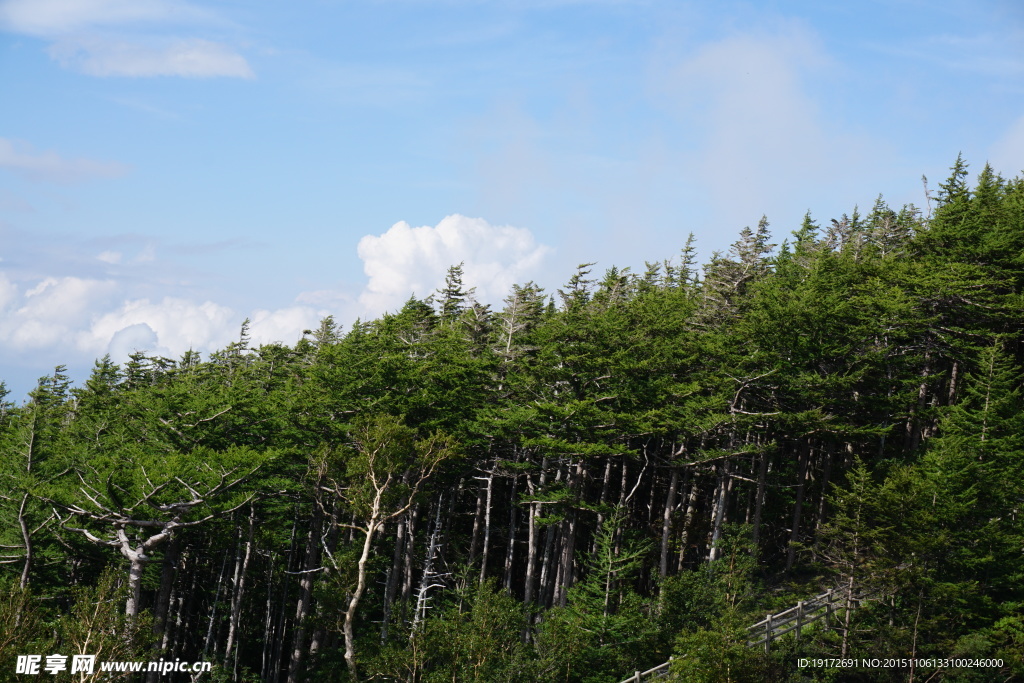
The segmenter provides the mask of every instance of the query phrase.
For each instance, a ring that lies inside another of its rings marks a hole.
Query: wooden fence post
[[[770,645],[772,633],[772,615],[768,614],[766,618],[765,637],[765,653],[768,654],[770,649]]]

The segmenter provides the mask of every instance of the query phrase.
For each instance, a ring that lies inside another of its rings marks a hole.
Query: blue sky
[[[236,338],[242,319],[252,318],[255,340],[293,342],[326,313],[345,323],[396,308],[413,293],[424,297],[439,285],[448,266],[461,261],[481,300],[498,305],[511,283],[535,280],[553,292],[582,261],[642,269],[644,262],[672,258],[693,231],[703,258],[728,247],[740,229],[767,215],[778,242],[794,229],[807,209],[821,222],[872,203],[880,192],[892,205],[923,204],[922,173],[936,186],[960,151],[976,173],[987,160],[1007,177],[1024,170],[1024,6],[1015,0],[859,2],[684,2],[589,0],[316,0],[291,2],[148,0],[0,0],[0,375],[20,400],[38,377],[62,362],[83,382],[95,358],[109,352],[119,361],[136,348],[176,357],[191,347],[207,353]]]

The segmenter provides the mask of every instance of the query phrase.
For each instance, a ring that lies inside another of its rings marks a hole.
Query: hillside
[[[6,399],[0,413],[0,575],[7,601],[0,605],[0,680],[13,675],[15,654],[101,652],[100,659],[212,661],[212,680],[566,681],[611,683],[677,656],[679,680],[1024,680],[1024,409],[1020,386],[1024,364],[1024,179],[1006,180],[986,166],[972,184],[960,158],[925,210],[884,204],[819,224],[811,216],[778,246],[764,221],[743,231],[732,249],[698,269],[692,244],[641,272],[584,264],[553,294],[527,282],[512,289],[500,310],[477,304],[459,266],[451,267],[445,288],[390,315],[340,330],[330,317],[295,346],[250,346],[244,326],[238,341],[208,358],[166,359],[137,353],[122,367],[102,358],[85,386],[73,387],[60,367],[19,404]],[[745,626],[831,587],[865,603],[837,628],[783,641],[769,653],[746,647]],[[799,668],[799,657],[998,658],[997,667]]]

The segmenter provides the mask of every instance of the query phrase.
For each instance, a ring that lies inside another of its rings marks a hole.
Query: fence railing
[[[765,619],[747,628],[748,634],[747,647],[762,646],[767,654],[770,650],[771,642],[784,635],[795,631],[799,641],[802,629],[813,623],[823,620],[826,629],[832,628],[832,620],[838,610],[845,608],[845,591],[831,589],[810,599],[798,602],[796,606],[775,614],[768,614]],[[671,657],[669,661],[643,672],[638,671],[628,678],[621,683],[642,683],[668,677],[673,661]],[[859,600],[853,599],[851,607],[859,607]]]
[[[621,683],[640,683],[643,681],[649,681],[666,678],[669,674],[674,657],[670,657],[669,661],[657,666],[642,672],[636,671],[632,677],[626,679]]]
[[[771,642],[781,636],[795,631],[797,640],[799,640],[802,628],[824,619],[826,629],[832,627],[832,618],[836,610],[841,607],[845,593],[831,589],[824,593],[804,601],[798,602],[796,606],[775,614],[768,614],[765,619],[747,628],[749,634],[747,643],[748,647],[763,646],[766,653],[770,651]]]

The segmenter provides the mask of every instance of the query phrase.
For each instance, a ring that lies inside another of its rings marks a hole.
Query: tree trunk
[[[484,501],[484,486],[478,486],[477,488],[475,513],[469,553],[469,563],[471,564],[475,561],[478,550],[482,525]]]
[[[513,568],[515,560],[515,554],[516,536],[518,520],[518,507],[516,503],[516,496],[519,477],[515,474],[512,478],[510,513],[508,537],[508,543],[505,561],[503,581],[503,585],[506,591],[511,593],[512,587],[512,582]]]
[[[171,594],[175,581],[179,559],[180,539],[176,537],[170,543],[164,558],[161,570],[161,578],[160,587],[158,591],[154,611],[153,632],[156,637],[154,648],[157,652],[162,651],[165,639],[164,634],[167,628],[167,623],[169,618]]]
[[[712,517],[712,530],[709,541],[709,547],[708,562],[714,562],[720,553],[717,543],[721,536],[725,515],[729,478],[729,461],[725,460],[719,467],[719,474],[715,500]]]
[[[555,538],[558,532],[558,525],[552,524],[545,529],[545,546],[540,575],[539,602],[542,607],[546,607],[550,605],[554,590],[554,583],[552,580],[552,568],[551,564],[552,560]]]
[[[796,551],[796,545],[800,537],[800,526],[807,470],[811,444],[807,443],[801,450],[798,468],[798,477],[790,540],[789,546],[787,550],[787,557],[785,571],[790,571],[795,563]]]
[[[599,509],[603,509],[606,504],[610,487],[610,482],[612,463],[612,457],[606,455],[604,473],[602,479],[602,488],[599,501]],[[602,512],[598,512],[596,527],[598,529],[602,528],[605,517]],[[591,551],[592,556],[597,552],[597,535],[595,534],[592,544]]]
[[[442,496],[436,505],[434,524],[429,540],[419,589],[417,590],[416,605],[413,621],[413,631],[416,631],[419,625],[426,617],[430,589],[438,586],[432,582],[439,577],[434,570],[435,557],[438,549],[438,538],[442,524],[441,513],[443,502]]]
[[[528,551],[527,566],[524,589],[524,604],[529,605],[534,601],[536,578],[537,552],[537,526],[536,521],[539,516],[541,505],[531,501],[529,510],[528,531]],[[528,474],[526,478],[529,494],[534,497],[544,490],[546,482],[546,476],[548,464],[548,460],[546,456],[542,460],[538,489],[535,489]]]
[[[388,636],[392,607],[398,587],[398,582],[405,550],[405,542],[406,516],[401,516],[397,522],[396,537],[391,566],[388,571],[386,580],[381,630],[381,644],[385,643]]]
[[[481,555],[481,565],[479,582],[482,586],[486,576],[490,545],[492,500],[493,496],[493,484],[496,466],[496,462],[492,464],[492,468],[488,474],[486,490],[486,501],[484,517],[483,547]]]
[[[227,555],[225,555],[222,561],[222,566],[218,576],[215,594],[208,625],[207,633],[204,641],[203,654],[204,659],[208,656],[211,644],[213,645],[213,652],[211,658],[216,658],[216,632],[217,610],[220,600],[227,563]]]
[[[539,506],[535,503],[530,504],[528,523],[528,535],[527,566],[526,575],[524,581],[524,604],[529,605],[533,600],[537,554],[536,549],[536,521]]]
[[[273,570],[274,556],[271,552],[268,557],[268,566],[266,586],[267,597],[265,617],[263,631],[263,645],[261,659],[261,681],[264,683],[268,680],[268,672],[270,657],[275,636],[275,632],[273,616]]]
[[[305,643],[308,618],[311,612],[312,590],[316,571],[319,567],[320,557],[320,534],[322,523],[322,514],[318,507],[314,507],[304,553],[304,565],[300,576],[298,600],[296,604],[293,640],[288,672],[287,683],[297,683],[305,650]]]
[[[753,522],[753,544],[755,549],[759,549],[760,532],[761,528],[763,508],[765,500],[767,472],[768,468],[768,452],[764,450],[761,454],[758,470],[754,517]]]
[[[671,528],[672,513],[675,505],[675,500],[679,477],[679,471],[677,467],[672,468],[670,483],[663,512],[662,528],[661,551],[659,567],[659,577],[664,578],[668,575],[669,551],[669,543]]]
[[[406,540],[403,566],[404,568],[402,598],[402,622],[406,624],[407,618],[406,608],[411,601],[415,558],[415,529],[419,511],[419,504],[415,504],[408,512]]]
[[[236,644],[238,627],[246,578],[252,552],[255,524],[255,513],[254,506],[250,504],[249,524],[244,549],[244,554],[240,565],[236,564],[236,569],[233,579],[234,590],[232,596],[231,611],[229,619],[229,629],[223,664],[227,667],[233,654],[235,654],[233,671],[237,670],[237,661]]]
[[[930,352],[926,352],[924,366],[921,372],[921,381],[918,388],[918,398],[915,406],[911,411],[907,423],[907,436],[905,444],[907,452],[914,452],[920,444],[923,425],[920,424],[920,416],[927,402],[928,381],[931,374],[931,365]]]
[[[567,513],[567,519],[563,523],[564,531],[562,539],[562,549],[554,602],[559,606],[565,607],[567,600],[567,593],[574,583],[575,557],[575,551],[578,521],[578,510],[574,503]],[[579,490],[582,480],[583,465],[582,460],[569,470],[568,486],[571,492],[570,500],[576,500],[579,496]]]
[[[126,603],[126,614],[130,619],[134,621],[140,608],[141,598],[141,580],[145,564],[145,556],[140,552],[130,549],[129,548],[126,554],[129,560],[129,568],[128,597]]]
[[[290,582],[288,578],[289,573],[293,571],[293,563],[295,559],[295,543],[297,527],[297,518],[293,523],[290,539],[285,571],[281,580],[281,598],[279,606],[274,648],[271,665],[273,669],[273,681],[280,679],[282,658],[287,628],[287,616],[286,612],[288,601]]]
[[[168,600],[168,612],[160,641],[156,645],[161,652],[168,652],[172,641],[172,634],[174,630],[171,623],[172,615],[175,620],[175,625],[180,620],[181,598],[180,582],[179,572],[175,572],[175,577]],[[183,563],[180,558],[178,564],[179,570]]]
[[[356,586],[352,593],[345,614],[343,626],[343,633],[345,641],[345,660],[350,676],[354,681],[358,681],[358,677],[354,636],[354,626],[358,607],[366,589],[367,564],[370,556],[375,536],[380,527],[383,516],[382,498],[386,485],[378,488],[372,503],[366,526],[362,530],[364,534],[364,541],[360,557],[357,563]]]
[[[547,526],[545,536],[545,546],[541,569],[539,594],[540,600],[540,604],[545,607],[550,605],[550,601],[554,593],[554,583],[551,579],[553,573],[551,564],[553,557],[554,541],[558,531],[558,525],[551,524]],[[562,467],[559,463],[555,478],[555,483],[561,481],[562,477]]]
[[[33,549],[31,535],[25,517],[25,509],[29,498],[29,494],[25,493],[19,506],[18,517],[18,522],[22,537],[25,549],[25,554],[23,567],[20,580],[20,588],[24,590],[28,586],[30,573],[33,557]]]
[[[695,516],[699,493],[699,483],[696,472],[694,472],[691,483],[683,525],[680,537],[680,547],[678,559],[678,567],[681,572],[684,568],[687,549],[690,541],[691,531]]]
[[[813,554],[813,558],[816,562],[818,552],[820,547],[820,533],[824,525],[826,512],[826,503],[828,495],[828,487],[830,479],[832,463],[832,451],[825,452],[819,501],[815,525],[815,536]],[[848,451],[853,446],[848,445]]]

